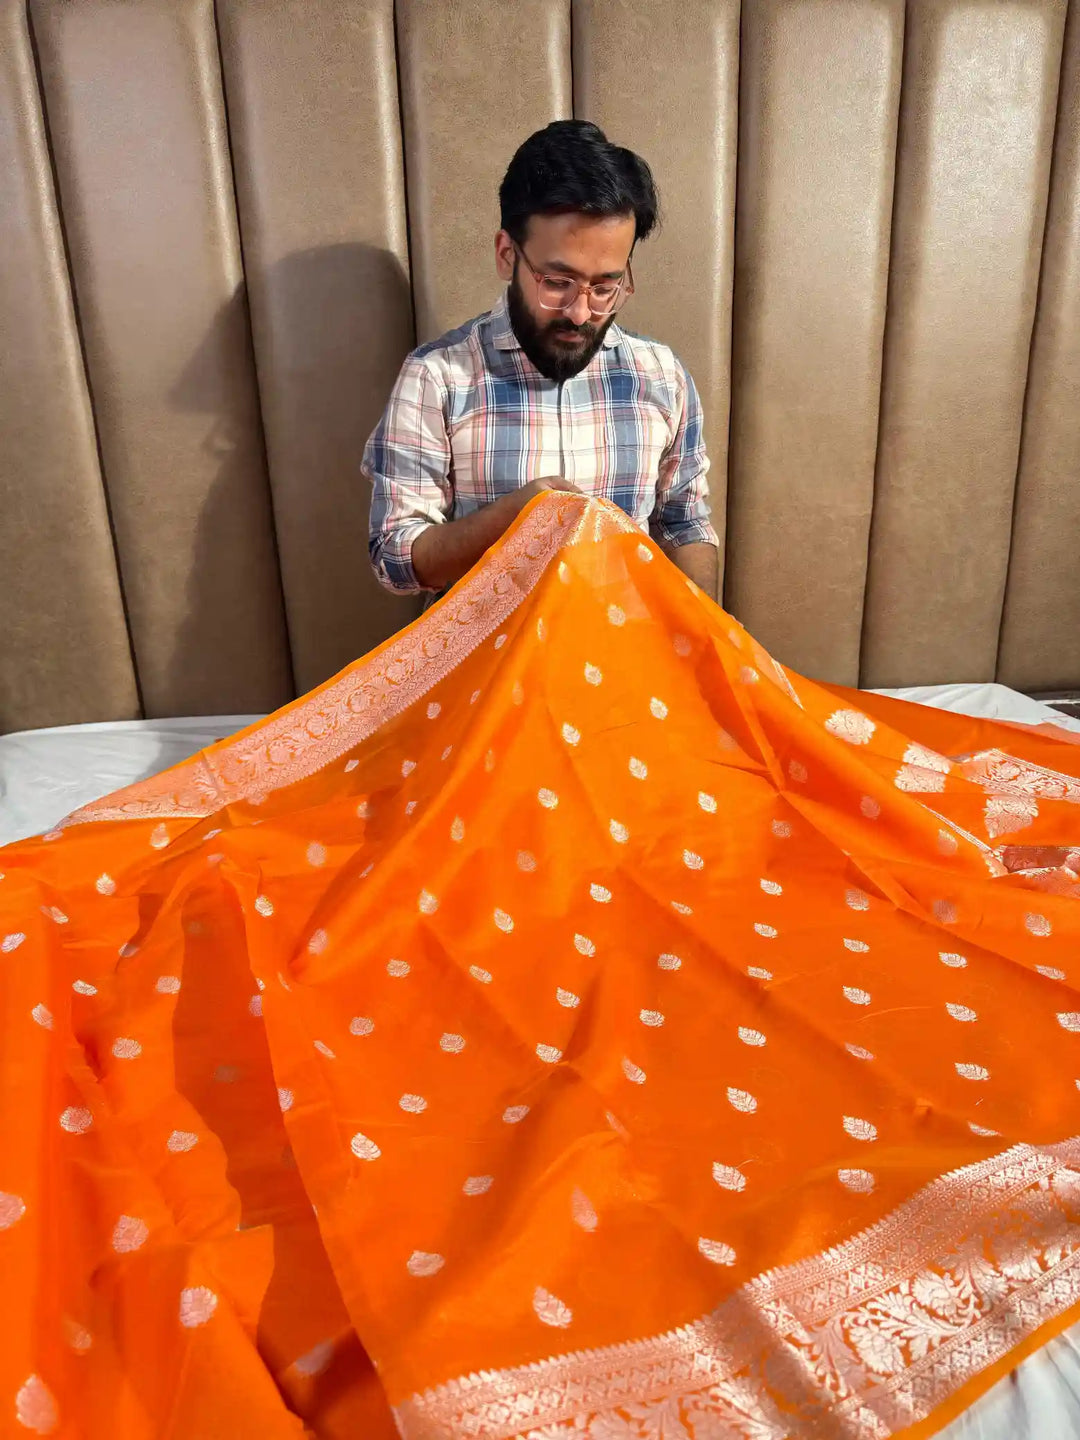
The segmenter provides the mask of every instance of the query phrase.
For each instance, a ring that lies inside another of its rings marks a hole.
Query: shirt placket
[[[576,470],[574,447],[573,405],[571,395],[571,380],[566,380],[558,388],[558,404],[560,443],[560,476],[571,483],[576,482]]]
[[[560,388],[544,381],[535,392],[536,413],[539,427],[537,463],[537,470],[528,479],[557,476],[563,474],[562,463],[562,453],[564,446],[560,408]]]

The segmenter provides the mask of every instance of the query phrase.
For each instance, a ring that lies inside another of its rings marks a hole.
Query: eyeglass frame
[[[537,300],[541,307],[551,313],[564,313],[574,305],[583,292],[587,295],[591,315],[597,318],[606,318],[618,313],[627,299],[635,293],[632,269],[633,248],[627,260],[625,274],[618,282],[615,296],[607,309],[598,311],[592,307],[592,293],[599,286],[580,281],[575,276],[538,271],[529,260],[522,247],[517,241],[512,240],[513,249],[525,264],[537,285]],[[539,288],[542,282],[549,279],[570,280],[578,287],[571,298],[564,306],[551,306],[544,303],[540,296]]]

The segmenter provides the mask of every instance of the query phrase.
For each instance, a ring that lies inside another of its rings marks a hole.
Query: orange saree
[[[78,812],[57,831],[0,853],[0,1253],[5,1281],[0,1374],[2,1433],[84,1437],[405,1436],[409,1440],[765,1440],[929,1434],[1080,1311],[1080,749],[1060,737],[943,714],[790,676],[610,505],[552,494],[536,501],[473,572],[410,628],[304,699],[181,766]]]

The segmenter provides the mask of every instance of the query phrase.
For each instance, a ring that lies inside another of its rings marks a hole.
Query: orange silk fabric
[[[941,714],[789,676],[610,506],[563,495],[540,498],[467,579],[402,635],[272,719],[165,775],[84,811],[58,832],[1,852],[0,1252],[6,1283],[0,1367],[2,1432],[96,1437],[351,1436],[406,1436],[592,1436],[599,1440],[881,1436],[942,1416],[1080,1304],[1080,1014],[1079,749],[1065,738]]]

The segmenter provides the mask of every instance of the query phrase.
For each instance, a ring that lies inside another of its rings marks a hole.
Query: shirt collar
[[[506,292],[504,292],[490,313],[490,319],[493,344],[497,350],[507,351],[521,348],[510,321]],[[605,335],[602,345],[602,349],[610,349],[620,344],[623,334],[614,322]]]

